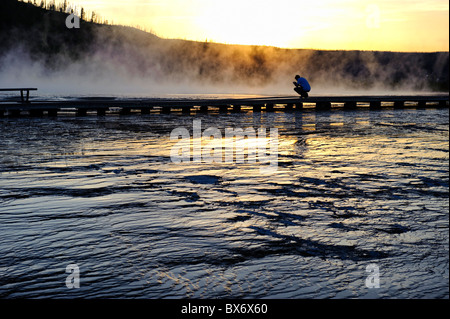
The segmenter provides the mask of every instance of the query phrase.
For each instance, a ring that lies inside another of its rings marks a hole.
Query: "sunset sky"
[[[292,48],[381,50],[394,51],[449,51],[449,0],[324,0],[316,1],[294,0],[130,0],[75,0],[69,2],[74,5],[82,6],[89,11],[94,11],[115,24],[138,25],[165,38],[175,38],[236,44],[253,44]]]

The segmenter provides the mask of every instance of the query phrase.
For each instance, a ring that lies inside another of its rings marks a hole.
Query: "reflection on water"
[[[317,112],[217,114],[188,116],[182,114],[125,116],[0,119],[0,296],[4,298],[26,297],[89,298],[97,297],[180,298],[364,298],[448,298],[448,110],[386,110],[377,111],[366,110]],[[232,128],[277,128],[279,132],[278,169],[272,174],[260,174],[258,163],[173,163],[170,159],[171,145],[170,134],[177,126],[192,130],[193,119],[202,119],[203,127]],[[70,290],[65,286],[66,267],[70,264],[80,265],[81,288]],[[380,290],[365,287],[366,267],[373,262],[380,267]]]

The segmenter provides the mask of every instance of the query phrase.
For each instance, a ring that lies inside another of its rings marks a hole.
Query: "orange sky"
[[[359,50],[416,51],[449,51],[449,0],[334,0],[307,1],[303,0],[170,0],[74,0],[69,2],[75,5],[82,6],[89,11],[94,11],[115,24],[138,25],[165,38],[177,38],[204,41],[210,41],[233,44],[249,44],[266,45],[289,48],[299,48]]]

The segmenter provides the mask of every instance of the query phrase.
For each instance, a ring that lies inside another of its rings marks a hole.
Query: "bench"
[[[24,103],[29,103],[29,99],[30,91],[37,91],[37,88],[0,88],[0,92],[7,92],[20,91],[21,93],[21,102]],[[24,92],[26,92],[26,96],[24,96]]]

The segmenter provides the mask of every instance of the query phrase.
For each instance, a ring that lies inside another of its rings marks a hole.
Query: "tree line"
[[[52,11],[66,13],[73,13],[80,17],[81,20],[94,23],[101,24],[109,24],[108,20],[102,17],[94,11],[89,13],[82,7],[70,3],[66,0],[57,3],[55,0],[20,0],[23,2],[28,3],[40,8]]]

